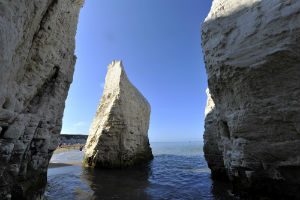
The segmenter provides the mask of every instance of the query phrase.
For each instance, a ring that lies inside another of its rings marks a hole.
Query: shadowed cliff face
[[[210,93],[215,106],[207,115],[205,129],[205,149],[206,158],[215,178],[228,176],[233,183],[235,191],[247,191],[253,194],[268,195],[272,194],[292,198],[299,198],[300,184],[300,127],[300,42],[300,2],[295,0],[284,1],[280,0],[214,0],[210,13],[203,24],[202,35],[202,44],[204,53]]]
[[[77,20],[81,3],[75,0],[66,0],[62,1],[54,0],[21,0],[17,1],[0,1],[0,8],[0,124],[0,199],[37,199],[41,198],[47,182],[46,174],[49,160],[58,143],[65,100],[68,92],[69,86],[72,81],[75,59],[74,53],[75,43],[74,39],[77,25]]]

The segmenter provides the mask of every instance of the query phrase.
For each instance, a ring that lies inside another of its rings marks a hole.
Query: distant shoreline
[[[84,144],[71,144],[69,145],[62,145],[58,147],[57,148],[54,152],[54,154],[65,152],[72,150],[80,150],[81,147],[83,151],[84,149]]]
[[[49,163],[48,169],[49,168],[50,169],[63,167],[74,166],[81,166],[82,163],[76,162],[74,163]]]
[[[57,154],[66,152],[75,150],[80,151],[80,148],[85,146],[83,145],[85,144],[73,144],[71,145],[60,145],[62,146],[58,147],[57,148],[54,152],[54,154]],[[79,162],[73,162],[63,163],[59,163],[51,162],[51,160],[48,167],[49,169],[56,168],[72,166],[81,166],[81,163]]]

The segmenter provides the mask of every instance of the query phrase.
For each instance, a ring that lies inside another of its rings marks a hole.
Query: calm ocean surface
[[[100,170],[86,169],[79,166],[71,166],[48,169],[48,188],[46,194],[48,200],[77,200],[81,199],[104,200],[198,200],[229,199],[227,185],[220,182],[213,182],[210,178],[210,172],[203,157],[202,142],[171,142],[169,143],[151,143],[154,156],[154,160],[149,165],[133,169],[113,170]],[[62,153],[55,154],[50,162],[58,163],[77,163],[82,161],[83,153],[79,151],[71,151]]]

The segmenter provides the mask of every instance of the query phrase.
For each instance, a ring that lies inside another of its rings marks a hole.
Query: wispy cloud
[[[74,127],[78,128],[79,127],[83,127],[89,125],[86,123],[88,122],[80,121],[76,123],[75,122]]]
[[[62,134],[68,134],[81,135],[86,135],[89,133],[87,132],[83,132],[69,131],[62,130],[61,133]]]
[[[64,134],[88,134],[89,127],[89,123],[84,121],[79,121],[75,123],[74,123],[71,125],[67,126],[63,126],[61,133]]]

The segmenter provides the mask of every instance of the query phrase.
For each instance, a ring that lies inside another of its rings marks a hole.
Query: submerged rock
[[[207,114],[205,128],[205,156],[213,173],[215,178],[229,176],[235,191],[240,193],[244,191],[251,195],[266,196],[274,195],[278,198],[291,199],[300,197],[300,100],[300,1],[292,0],[287,1],[277,0],[214,0],[210,12],[203,25],[202,34],[202,43],[205,59],[209,88],[215,107]]]
[[[121,61],[115,61],[109,65],[106,77],[104,91],[96,115],[92,124],[86,146],[86,149],[84,161],[85,165],[101,168],[116,168],[130,166],[147,161],[151,160],[153,157],[148,138],[148,132],[150,117],[150,106],[146,99],[142,95],[129,81],[122,65]]]
[[[72,78],[76,59],[74,55],[75,43],[75,34],[77,26],[77,20],[82,1],[66,0],[61,1],[55,0],[19,0],[17,1],[1,1],[0,6],[0,129],[0,199],[42,199],[47,181],[47,167],[53,152],[57,147],[61,128],[64,105]]]

